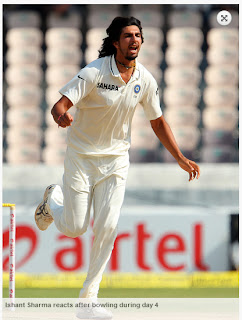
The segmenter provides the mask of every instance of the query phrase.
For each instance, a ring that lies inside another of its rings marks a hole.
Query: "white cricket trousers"
[[[91,204],[93,207],[93,225],[94,239],[90,255],[90,261],[86,279],[80,292],[80,298],[97,298],[99,287],[105,267],[111,255],[113,247],[117,234],[117,226],[121,207],[124,199],[125,187],[129,165],[129,158],[128,154],[124,156],[107,156],[101,157],[80,155],[72,150],[67,149],[64,167],[63,186],[63,190],[57,185],[53,191],[49,203],[57,229],[65,235],[74,238],[80,236],[85,233],[89,224]]]

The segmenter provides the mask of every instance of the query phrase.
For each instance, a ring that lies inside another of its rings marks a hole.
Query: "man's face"
[[[138,27],[134,25],[130,26],[128,26],[123,28],[120,37],[119,41],[116,41],[113,43],[116,49],[117,49],[117,53],[116,58],[121,60],[125,59],[131,61],[135,59],[138,55],[142,42],[141,32],[140,31]]]

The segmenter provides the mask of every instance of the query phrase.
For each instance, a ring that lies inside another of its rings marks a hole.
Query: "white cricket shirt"
[[[134,112],[138,102],[143,106],[146,117],[150,120],[156,119],[162,115],[160,104],[157,82],[153,77],[141,64],[136,61],[136,69],[131,78],[127,84],[122,79],[117,67],[114,56],[108,56],[94,61],[81,70],[76,76],[59,91],[63,95],[67,97],[76,107],[76,112],[72,126],[69,127],[67,139],[67,146],[82,154],[95,156],[112,155],[123,155],[130,149],[131,131],[131,124]]]

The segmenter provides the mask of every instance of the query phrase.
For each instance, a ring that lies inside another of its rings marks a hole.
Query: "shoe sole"
[[[35,212],[35,220],[36,224],[39,229],[39,230],[44,231],[46,230],[53,221],[53,217],[52,220],[49,224],[46,224],[46,228],[45,226],[44,228],[40,226],[38,221],[37,216],[38,216],[37,213],[38,212],[40,207],[44,204],[47,198],[49,191],[51,188],[50,186],[46,188],[43,198],[43,200],[38,206]]]

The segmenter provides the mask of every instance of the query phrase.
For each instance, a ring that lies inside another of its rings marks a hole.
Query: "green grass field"
[[[239,298],[239,288],[200,288],[178,289],[123,289],[107,289],[102,288],[99,292],[99,298]],[[32,288],[24,289],[17,289],[15,294],[17,299],[18,298],[74,298],[78,297],[80,289],[76,289],[67,288],[63,289],[30,289]],[[3,297],[6,298],[8,297],[8,289],[3,289]]]

